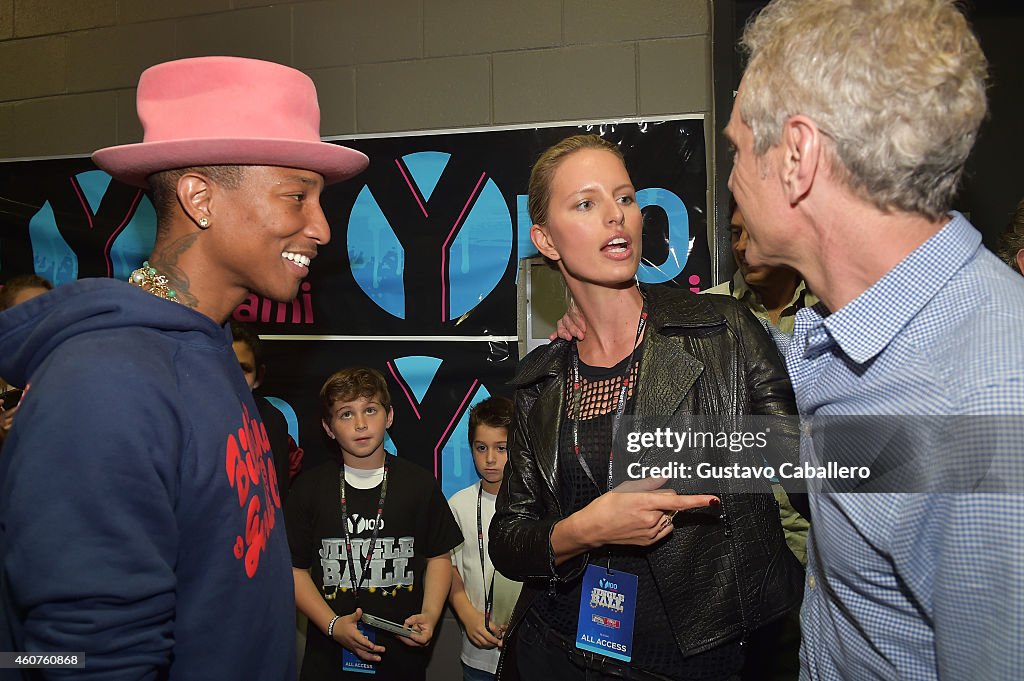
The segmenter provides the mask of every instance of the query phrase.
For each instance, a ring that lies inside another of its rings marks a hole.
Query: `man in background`
[[[1024,273],[1024,199],[1022,199],[1017,206],[1013,219],[1000,236],[996,252],[999,257],[1010,267],[1019,273]]]
[[[732,279],[701,292],[733,296],[744,304],[767,326],[791,338],[794,331],[795,315],[801,309],[815,304],[819,301],[807,287],[800,274],[790,267],[751,266],[746,259],[748,240],[745,220],[734,199],[730,199],[730,242],[737,269]]]
[[[746,261],[747,237],[745,220],[734,199],[729,202],[731,248],[737,268],[732,279],[700,293],[733,296],[755,315],[775,341],[781,352],[785,353],[793,333],[796,313],[805,307],[818,303],[818,298],[811,293],[799,273],[788,267],[752,266]],[[798,652],[801,638],[798,611],[793,611],[784,618],[763,628],[749,641],[744,678],[783,681],[796,678],[799,668]],[[793,506],[780,481],[775,479],[771,487],[779,507],[780,518],[788,547],[805,567],[807,563],[806,546],[810,523]]]

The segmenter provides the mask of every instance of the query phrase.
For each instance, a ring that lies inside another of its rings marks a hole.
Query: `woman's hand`
[[[670,490],[660,492],[635,492],[613,491],[603,495],[580,511],[586,516],[584,527],[589,528],[587,533],[597,545],[620,544],[645,546],[656,543],[668,535],[673,529],[672,519],[676,512],[693,508],[704,507],[718,503],[717,498],[707,495],[679,495]]]
[[[357,608],[353,613],[339,618],[335,624],[333,631],[334,640],[367,662],[380,662],[381,658],[379,654],[385,652],[385,647],[376,645],[358,629],[357,623],[363,614],[361,608]]]
[[[665,479],[649,478],[643,480],[629,481],[602,495],[583,508],[556,524],[551,536],[551,544],[558,564],[587,551],[609,544],[648,546],[664,539],[673,529],[672,519],[678,511],[717,505],[720,499],[711,495],[678,495],[672,490],[659,489],[664,483]]]

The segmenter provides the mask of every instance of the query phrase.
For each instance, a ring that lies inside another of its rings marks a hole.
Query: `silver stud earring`
[[[200,227],[200,228],[205,229],[209,227],[210,223],[208,219],[209,218],[203,217],[199,219],[198,223]]]

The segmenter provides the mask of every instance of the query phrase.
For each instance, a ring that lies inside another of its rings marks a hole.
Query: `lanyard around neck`
[[[376,549],[377,540],[381,526],[382,513],[387,491],[387,484],[389,467],[385,459],[383,470],[383,475],[375,522],[366,559],[362,564],[357,579],[351,544],[351,534],[348,527],[348,521],[345,473],[345,465],[341,466],[339,477],[342,523],[344,532],[349,574],[356,603],[358,608],[358,593],[370,568],[371,562]]]
[[[609,455],[607,473],[607,486],[605,491],[611,491],[613,480],[614,440],[625,409],[630,385],[636,350],[645,329],[648,312],[645,298],[638,323],[635,341],[627,363],[620,378],[621,385],[616,406],[612,429],[612,441],[609,447]],[[579,367],[580,362],[578,351],[574,342],[571,368],[572,372],[573,392],[572,398],[573,408],[573,449],[578,462],[586,475],[601,495],[602,491],[591,471],[582,454],[579,442],[579,424],[582,417],[582,385]]]
[[[489,628],[489,622],[493,607],[494,571],[492,570],[489,582],[486,577],[486,572],[485,551],[483,537],[482,508],[482,497],[483,491],[482,482],[478,488],[477,506],[476,509],[477,515],[478,545],[481,568],[481,575],[485,597],[484,611],[485,619],[485,628]]]

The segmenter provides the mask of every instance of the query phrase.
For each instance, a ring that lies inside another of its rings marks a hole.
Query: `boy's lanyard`
[[[630,387],[630,381],[636,350],[644,331],[648,313],[645,298],[638,323],[636,336],[633,348],[621,379],[621,385],[613,421],[611,443],[609,447],[609,455],[607,473],[607,492],[612,489],[614,446],[614,440],[626,406],[628,392]],[[573,429],[572,427],[574,453],[578,462],[586,475],[595,487],[599,495],[603,493],[581,453],[579,441],[579,423],[582,416],[582,390],[579,366],[579,355],[574,342],[574,349],[571,366],[572,370],[573,392],[572,397],[573,407]]]
[[[482,495],[483,491],[481,482],[478,488],[478,494],[476,510],[477,514],[478,544],[484,593],[485,593],[484,616],[485,628],[489,629],[489,622],[493,607],[494,573],[492,570],[489,586],[486,578],[485,551],[483,539],[482,507]]]
[[[387,490],[388,466],[385,459],[383,470],[383,476],[376,518],[369,548],[366,559],[362,566],[357,580],[352,552],[351,535],[348,526],[348,521],[345,474],[345,468],[343,463],[339,475],[341,510],[349,571],[356,607],[359,607],[358,592],[370,567],[381,525],[382,512]]]

